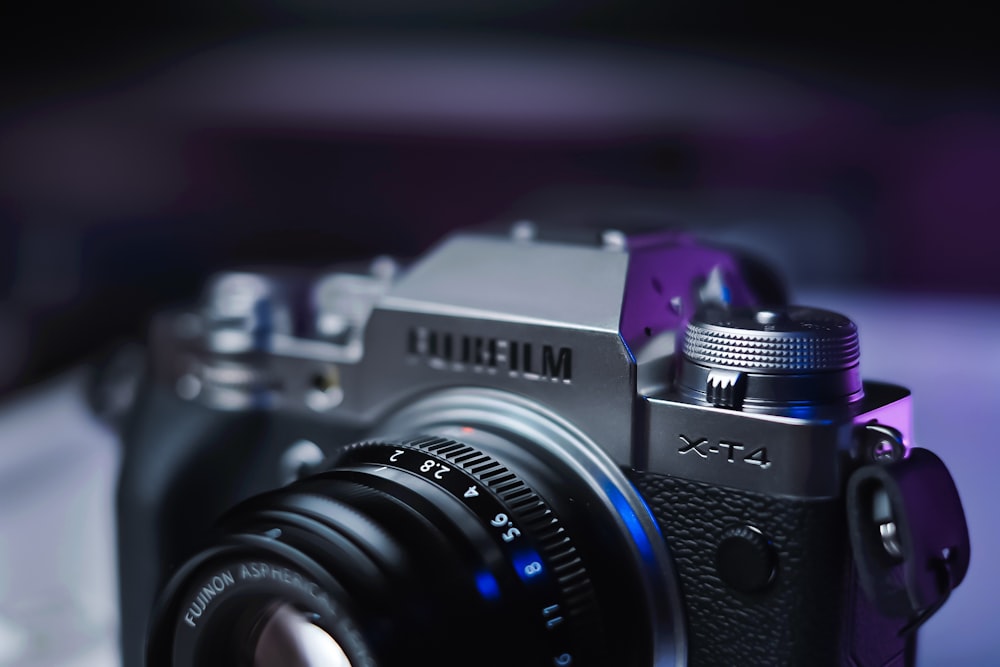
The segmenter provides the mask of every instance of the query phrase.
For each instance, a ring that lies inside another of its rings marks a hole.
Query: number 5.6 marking
[[[511,542],[521,534],[520,530],[515,527],[513,523],[505,513],[498,513],[490,522],[494,527],[501,528],[506,525],[508,529],[500,535],[505,542]]]

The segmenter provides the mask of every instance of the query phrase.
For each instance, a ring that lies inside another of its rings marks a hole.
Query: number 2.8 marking
[[[433,477],[438,480],[442,479],[444,474],[450,471],[451,469],[432,459],[427,459],[420,467],[420,471],[424,473],[428,473],[436,467],[439,468],[434,472]]]
[[[435,467],[439,468],[433,473],[433,477],[438,480],[443,479],[444,474],[450,471],[450,468],[432,459],[427,459],[419,468],[420,472],[427,473],[431,472]],[[406,453],[406,450],[399,449],[395,449],[393,454],[389,458],[389,462],[395,463],[398,462],[401,456]]]

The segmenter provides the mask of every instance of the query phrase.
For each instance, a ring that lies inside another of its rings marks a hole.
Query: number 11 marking
[[[555,604],[543,609],[543,617],[548,618],[546,625],[549,630],[551,630],[560,624],[563,620],[562,616],[558,615],[560,608],[558,604]]]

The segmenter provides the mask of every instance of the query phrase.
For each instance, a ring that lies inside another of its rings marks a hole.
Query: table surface
[[[117,625],[113,537],[113,492],[117,453],[111,435],[93,422],[79,398],[83,373],[75,372],[28,392],[0,408],[0,667],[54,665],[77,667],[112,667],[118,660],[114,636]],[[963,665],[981,667],[1000,665],[1000,581],[990,563],[1000,560],[1000,518],[997,506],[993,416],[1000,398],[1000,300],[815,291],[801,293],[798,300],[849,314],[859,325],[862,344],[862,367],[866,377],[900,383],[913,390],[915,444],[934,450],[948,464],[962,495],[972,538],[972,564],[966,579],[947,604],[920,632],[919,667]]]

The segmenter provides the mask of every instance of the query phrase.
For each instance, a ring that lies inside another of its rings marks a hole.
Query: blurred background
[[[895,12],[832,2],[800,11],[730,2],[627,3],[514,0],[477,2],[372,0],[357,6],[304,0],[203,3],[191,1],[127,8],[100,0],[85,5],[21,3],[2,20],[0,135],[0,342],[20,352],[0,354],[0,390],[33,381],[125,333],[139,333],[151,308],[191,293],[205,273],[221,265],[266,261],[320,262],[377,252],[413,254],[451,228],[511,217],[581,220],[601,215],[681,221],[752,238],[783,261],[792,282],[849,282],[901,290],[980,294],[1000,293],[993,257],[1000,238],[1000,93],[996,85],[997,51],[988,16],[912,6]]]
[[[25,3],[3,10],[0,35],[0,394],[0,501],[26,507],[22,473],[26,449],[51,457],[32,459],[36,472],[67,456],[57,444],[28,447],[54,413],[31,402],[67,369],[143,334],[150,312],[194,295],[206,274],[225,266],[266,263],[322,264],[380,253],[415,255],[450,229],[490,221],[530,218],[541,223],[683,223],[710,238],[738,243],[777,264],[798,296],[853,314],[862,326],[868,372],[914,387],[918,400],[917,434],[940,452],[942,440],[962,442],[952,455],[969,466],[968,479],[958,479],[968,507],[995,500],[987,478],[972,475],[982,455],[967,444],[992,439],[986,417],[1000,391],[1000,356],[993,332],[1000,323],[1000,275],[996,272],[1000,211],[1000,95],[994,30],[987,15],[934,6],[879,10],[837,2],[789,9],[736,3],[487,0],[483,2],[371,0],[358,6],[303,0],[118,5],[102,0],[79,4]],[[991,607],[996,578],[980,569],[982,600],[935,631],[920,664],[986,664],[1000,653],[996,637],[959,645],[957,630]],[[115,451],[95,445],[88,460],[96,476],[77,482],[96,512],[107,505]],[[16,525],[30,532],[34,514],[0,516],[0,600],[11,595],[15,557],[3,555]],[[971,517],[974,544],[995,545],[998,523],[984,513]],[[0,646],[16,646],[16,629],[5,628],[0,605]],[[88,550],[93,563],[107,561],[110,551]]]

